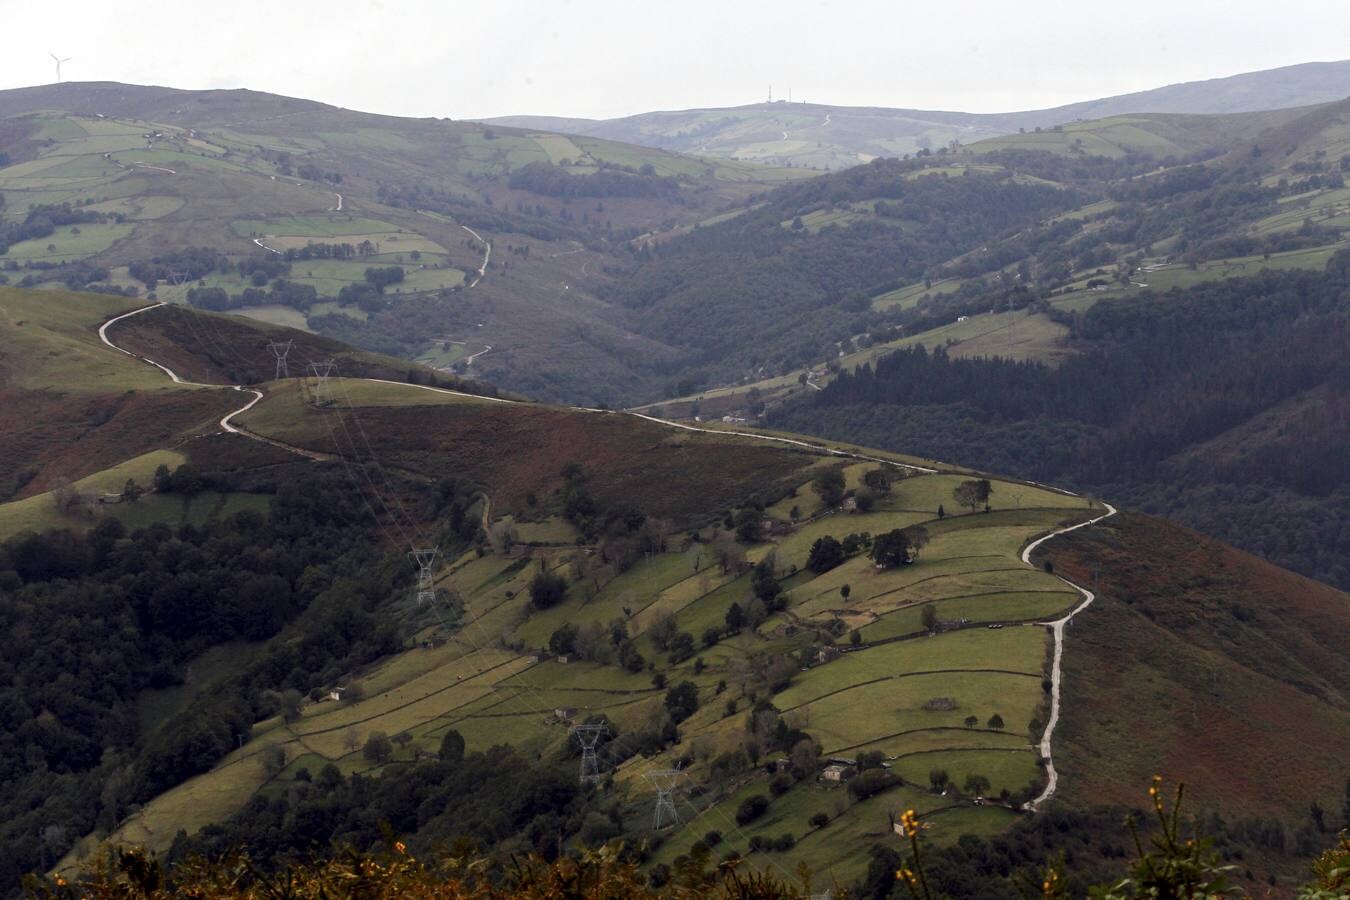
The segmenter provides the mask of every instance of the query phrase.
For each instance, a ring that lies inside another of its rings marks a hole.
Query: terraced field
[[[456,729],[472,750],[507,741],[531,752],[559,753],[569,745],[569,722],[601,715],[619,732],[640,729],[663,709],[664,690],[649,671],[629,672],[615,664],[534,654],[565,626],[621,624],[664,681],[694,683],[701,706],[682,726],[682,744],[649,758],[603,759],[623,796],[642,808],[646,772],[671,765],[682,753],[687,785],[703,784],[705,793],[678,795],[681,823],[666,844],[681,848],[711,829],[743,853],[756,835],[795,833],[795,848],[765,863],[857,874],[856,840],[885,833],[889,814],[910,806],[965,832],[995,832],[1007,823],[1009,810],[927,792],[928,771],[944,767],[958,786],[971,774],[988,780],[990,794],[1024,794],[1040,776],[1034,746],[1041,728],[1048,635],[1038,623],[1071,605],[1077,593],[1053,576],[1026,566],[1016,556],[1029,538],[1092,513],[1093,505],[1081,499],[1023,484],[994,482],[993,511],[938,518],[937,506],[951,506],[960,475],[918,475],[901,479],[870,513],[853,514],[819,504],[807,483],[765,514],[782,522],[780,534],[746,550],[751,561],[774,554],[789,601],[786,611],[729,634],[725,622],[730,606],[751,604],[751,575],[721,569],[710,550],[711,530],[605,577],[597,592],[579,574],[575,532],[559,520],[510,524],[519,539],[541,544],[447,561],[436,582],[456,612],[420,633],[420,644],[345,683],[361,688],[357,701],[312,703],[294,723],[259,722],[253,740],[215,770],[149,804],[121,833],[155,843],[160,823],[183,822],[183,804],[204,804],[218,817],[268,786],[256,756],[272,743],[284,747],[290,772],[334,762],[345,772],[368,768],[359,748],[376,731],[406,736],[390,765],[435,751],[446,731]],[[770,696],[777,713],[809,733],[828,757],[877,750],[904,784],[860,802],[842,786],[808,777],[771,802],[763,819],[743,828],[735,823],[736,806],[750,793],[765,793],[768,776],[749,771],[729,783],[710,771],[711,760],[744,746],[754,678],[746,662],[787,654],[801,669]],[[913,565],[879,570],[861,553],[819,576],[802,568],[816,539],[917,525],[927,525],[933,538]],[[410,388],[348,380],[342,388],[350,403],[482,403]],[[696,636],[714,628],[723,637],[676,663],[656,641],[652,629],[667,622]],[[566,602],[540,613],[529,606],[529,583],[542,566],[564,576],[570,585]],[[249,414],[249,427],[264,433],[295,421],[295,394],[270,399]],[[856,486],[872,463],[845,465],[846,484]],[[939,628],[925,629],[920,609],[929,602],[938,610]],[[843,649],[837,659],[818,663],[816,648]],[[827,829],[806,825],[816,811],[831,818]],[[793,526],[782,508],[790,499],[801,508]]]

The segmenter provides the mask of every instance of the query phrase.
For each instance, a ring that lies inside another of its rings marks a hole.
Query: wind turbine
[[[55,62],[56,68],[56,82],[61,83],[61,67],[62,63],[71,61],[74,58],[67,58],[63,59],[58,57],[49,51],[49,54]]]

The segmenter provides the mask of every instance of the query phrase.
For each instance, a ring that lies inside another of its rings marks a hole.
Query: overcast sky
[[[289,0],[167,3],[144,0],[0,0],[4,53],[0,55],[0,89],[53,82],[50,50],[73,59],[62,68],[65,80],[106,80],[195,88],[245,87],[387,114],[471,118],[523,113],[607,117],[658,109],[737,105],[787,95],[814,102],[990,112],[1041,107],[1283,65],[1350,57],[1350,0],[1127,0],[1010,0],[940,3],[899,0],[666,0],[476,0]]]

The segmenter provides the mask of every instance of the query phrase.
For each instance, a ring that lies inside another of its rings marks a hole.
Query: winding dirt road
[[[473,288],[484,275],[490,261],[490,256],[492,247],[491,243],[483,238],[475,231],[466,225],[461,225],[462,228],[480,242],[484,244],[485,250],[483,259],[481,264],[477,271],[477,276],[466,287]]]
[[[1093,603],[1095,599],[1094,593],[1061,577],[1061,581],[1080,592],[1084,600],[1065,616],[1055,621],[1040,624],[1051,627],[1054,639],[1054,646],[1051,673],[1051,712],[1040,743],[1040,754],[1046,761],[1047,783],[1040,795],[1025,804],[1024,808],[1034,812],[1042,804],[1053,796],[1057,787],[1057,776],[1052,757],[1052,737],[1060,714],[1062,671],[1061,663],[1063,654],[1065,626],[1077,615]],[[1028,544],[1021,554],[1022,561],[1031,566],[1030,554],[1041,544],[1059,535],[1095,524],[1116,514],[1118,510],[1109,503],[1103,503],[1107,510],[1104,514],[1077,524],[1051,532]]]
[[[289,451],[314,460],[327,460],[335,458],[330,454],[300,448],[254,433],[234,424],[232,420],[250,409],[264,398],[262,390],[236,385],[224,385],[193,382],[184,379],[166,365],[139,354],[134,353],[112,342],[107,333],[109,328],[118,322],[147,311],[168,305],[162,301],[141,307],[108,320],[99,327],[98,334],[104,344],[117,351],[154,366],[169,376],[174,383],[191,387],[218,389],[228,389],[253,395],[244,405],[222,417],[218,424],[224,432],[239,435]]]

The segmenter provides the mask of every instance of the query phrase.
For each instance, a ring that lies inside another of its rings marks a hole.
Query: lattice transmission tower
[[[601,738],[608,734],[608,725],[604,722],[580,724],[574,727],[573,732],[582,750],[582,756],[580,766],[580,781],[582,785],[598,783],[601,779],[599,763],[596,748]]]
[[[293,341],[289,340],[284,342],[270,342],[266,345],[274,356],[276,362],[275,377],[278,380],[284,377],[289,377],[287,361],[287,356],[293,345]]]
[[[328,385],[328,381],[336,366],[335,361],[329,360],[311,363],[311,369],[317,381],[315,396],[316,403],[324,403],[331,402],[332,398]]]
[[[409,552],[409,556],[418,567],[418,577],[415,597],[418,604],[433,602],[435,598],[434,575],[435,565],[439,552],[439,547],[420,549],[415,548]]]
[[[676,768],[645,773],[644,777],[653,787],[656,793],[653,824],[656,831],[679,823],[678,813],[673,800],[674,792],[683,773]]]

